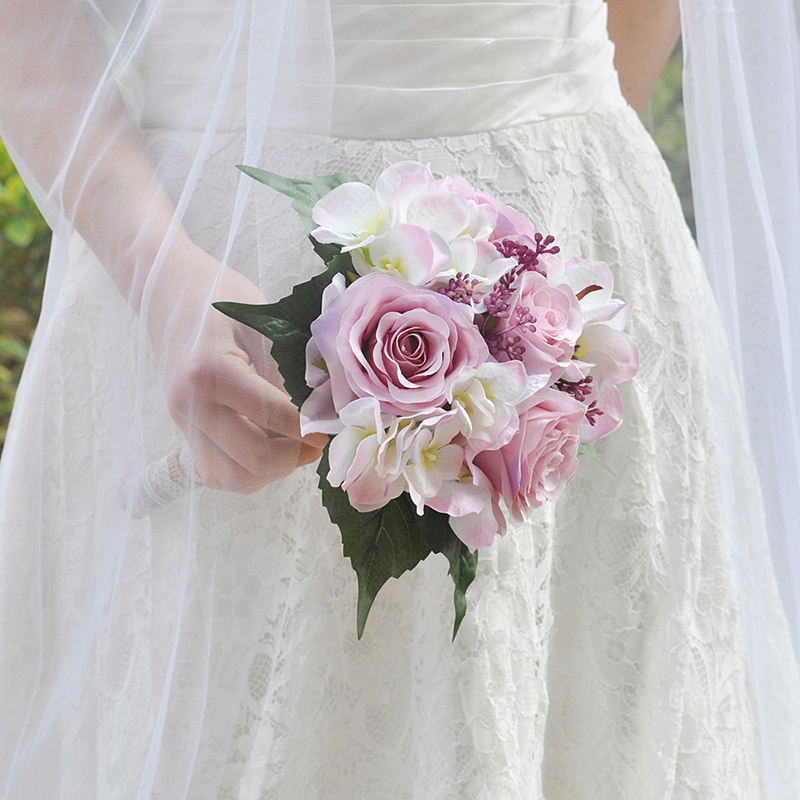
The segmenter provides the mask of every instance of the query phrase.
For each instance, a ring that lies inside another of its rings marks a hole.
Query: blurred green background
[[[50,231],[37,209],[9,158],[6,150],[0,141],[0,452],[3,445],[14,397],[39,313],[50,242]]]
[[[0,143],[0,453],[3,445],[16,390],[38,318],[50,240],[50,232],[13,167],[4,146]],[[661,150],[675,180],[688,223],[694,234],[694,223],[684,125],[681,83],[681,55],[679,46],[664,71],[642,120]]]

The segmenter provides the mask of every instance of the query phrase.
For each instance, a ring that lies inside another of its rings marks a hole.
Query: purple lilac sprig
[[[596,407],[597,403],[594,400],[589,406],[586,411],[586,418],[589,424],[593,427],[596,423],[596,418],[604,413],[602,410]]]
[[[564,392],[570,395],[580,402],[584,402],[591,393],[593,380],[592,376],[587,376],[578,381],[568,381],[562,378],[557,381],[553,384],[553,388]]]
[[[553,384],[553,388],[569,394],[582,404],[592,392],[592,386],[593,380],[592,376],[587,376],[578,381],[568,381],[562,378],[557,381]],[[598,408],[596,400],[590,403],[586,411],[586,420],[593,427],[596,423],[596,418],[604,413]]]
[[[514,310],[515,321],[513,325],[501,333],[484,333],[484,338],[487,343],[490,354],[496,358],[503,355],[509,360],[522,360],[525,349],[525,345],[521,343],[521,335],[512,336],[513,331],[520,329],[532,333],[536,331],[535,319],[527,306],[517,306]],[[508,311],[505,318],[509,316]]]
[[[514,258],[518,263],[497,281],[485,302],[486,314],[483,321],[482,330],[491,354],[497,358],[504,356],[508,360],[521,360],[525,350],[519,335],[512,335],[513,331],[520,329],[531,333],[535,332],[535,318],[527,307],[516,307],[514,324],[501,333],[491,333],[491,320],[508,319],[511,314],[510,310],[516,281],[524,272],[535,271],[545,276],[546,272],[539,267],[539,256],[546,254],[557,254],[561,249],[553,244],[555,238],[551,235],[545,236],[537,232],[534,236],[534,248],[508,238],[494,243],[496,249],[504,258]]]
[[[479,282],[476,278],[471,279],[469,274],[458,272],[454,278],[450,278],[446,287],[442,287],[438,289],[438,293],[443,294],[455,302],[466,304],[470,304],[472,299],[482,296],[484,293],[475,289]]]

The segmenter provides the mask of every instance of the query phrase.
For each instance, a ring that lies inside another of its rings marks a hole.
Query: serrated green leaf
[[[250,177],[259,182],[267,185],[290,198],[313,204],[339,185],[349,182],[359,182],[359,178],[349,173],[335,173],[330,175],[317,177],[311,180],[289,178],[261,169],[244,165],[237,165],[237,168]]]
[[[344,253],[338,253],[327,262],[328,270],[331,275],[331,281],[335,274],[344,274],[350,284],[360,276],[353,272],[354,268],[350,251]]]
[[[352,508],[346,493],[342,489],[331,486],[327,479],[329,468],[327,445],[317,469],[323,502],[331,520],[340,529],[344,555],[350,559],[358,578],[357,638],[362,637],[370,609],[379,591],[389,578],[398,578],[405,572],[412,569],[432,551],[419,534],[418,518],[408,495],[404,494],[373,513],[361,513]]]
[[[263,334],[273,342],[272,354],[277,363],[287,390],[298,409],[311,392],[305,381],[305,348],[311,336],[310,326],[320,314],[323,293],[337,272],[346,270],[353,265],[348,253],[335,256],[327,271],[293,287],[291,294],[272,304],[255,305],[225,302],[213,303],[214,308],[243,324]]]
[[[219,311],[259,331],[260,319],[268,317],[285,320],[294,324],[299,328],[309,329],[314,320],[320,315],[323,292],[333,279],[335,271],[329,270],[295,286],[290,294],[275,303],[259,305],[253,305],[223,302],[213,304]]]
[[[299,408],[312,391],[305,381],[305,350],[311,334],[309,329],[287,320],[270,315],[267,311],[276,305],[254,305],[225,302],[213,303],[214,308],[266,336],[272,342],[271,353],[277,364],[284,381],[284,385],[294,404]]]
[[[475,578],[478,560],[478,551],[471,552],[468,548],[453,532],[447,515],[426,507],[423,517],[419,518],[421,535],[433,552],[444,554],[450,563],[448,573],[454,581],[454,598],[455,616],[453,632],[454,641],[467,610],[466,591]]]
[[[598,465],[614,477],[618,477],[617,475],[601,457],[590,443],[580,443],[578,450],[578,456],[580,457],[585,456]]]

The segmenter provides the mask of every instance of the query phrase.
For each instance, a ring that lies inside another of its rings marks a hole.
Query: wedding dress
[[[554,235],[564,255],[607,261],[614,273],[617,294],[636,304],[629,330],[641,352],[640,374],[623,388],[626,421],[598,450],[615,475],[585,460],[565,495],[482,553],[466,619],[454,643],[446,561],[434,556],[381,591],[360,642],[355,633],[356,580],[321,504],[313,465],[248,497],[198,487],[141,519],[131,519],[122,488],[145,465],[173,452],[185,441],[170,416],[145,333],[90,248],[75,234],[65,246],[69,267],[46,298],[45,312],[20,391],[0,477],[0,786],[10,798],[159,798],[179,800],[508,798],[598,800],[791,798],[800,784],[800,685],[774,581],[760,575],[758,615],[742,613],[739,592],[755,585],[753,553],[765,537],[763,516],[719,316],[666,168],[650,138],[620,94],[602,0],[484,2],[332,3],[336,67],[331,138],[299,125],[273,137],[261,163],[298,178],[347,170],[370,183],[388,164],[405,159],[429,162],[435,175],[458,175],[530,216],[539,230]],[[212,45],[231,20],[233,3],[205,0],[190,12],[179,1],[161,5],[155,36],[124,89],[154,162],[173,166],[166,188],[178,206],[191,154],[207,146],[203,179],[183,213],[193,241],[244,272],[272,301],[320,269],[287,202],[262,186],[252,190],[230,251],[225,253],[244,143],[235,64],[226,107],[207,106],[221,121],[212,139],[205,140],[193,86],[219,62]],[[763,673],[754,677],[751,651],[760,651]],[[769,690],[755,699],[755,678]]]

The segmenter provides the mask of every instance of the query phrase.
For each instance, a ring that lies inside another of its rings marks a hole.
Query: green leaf
[[[420,534],[434,553],[443,553],[451,564],[448,573],[454,581],[454,598],[455,616],[453,632],[454,641],[467,610],[466,591],[475,578],[478,560],[478,551],[470,552],[468,548],[453,532],[447,515],[426,507],[423,515],[420,519]]]
[[[312,210],[317,201],[341,184],[349,182],[360,182],[358,177],[348,173],[337,173],[308,180],[287,178],[261,169],[244,165],[236,165],[239,170],[254,179],[293,199],[292,207],[300,217],[306,233],[310,238],[315,250],[326,264],[341,251],[341,246],[334,244],[322,244],[309,236],[317,226],[312,219]]]
[[[217,310],[266,336],[272,343],[272,352],[284,380],[285,387],[298,409],[312,391],[305,382],[305,352],[307,344],[311,337],[310,325],[320,314],[322,294],[333,278],[334,272],[329,270],[303,283],[296,285],[291,294],[272,304],[256,305],[222,302],[212,304]]]
[[[326,271],[294,287],[291,294],[272,304],[256,305],[227,302],[213,303],[215,308],[235,320],[263,334],[272,342],[272,352],[293,402],[299,408],[312,391],[305,382],[305,348],[311,336],[310,326],[320,314],[323,292],[337,273],[353,267],[349,254],[340,254],[334,258]]]
[[[327,479],[329,466],[327,445],[317,470],[323,502],[333,523],[340,528],[344,555],[350,559],[358,579],[357,638],[362,637],[370,609],[379,591],[389,578],[397,578],[405,572],[412,569],[432,551],[420,535],[418,517],[407,494],[402,495],[376,511],[368,513],[357,512],[351,505],[346,493],[340,488],[331,486]]]
[[[348,284],[353,282],[359,278],[358,274],[354,272],[354,268],[350,251],[345,253],[337,253],[327,262],[328,270],[331,274],[331,281],[335,274],[341,274],[345,275]]]
[[[272,315],[268,312],[275,305],[252,305],[227,302],[213,303],[214,308],[234,319],[260,332],[272,342],[271,354],[277,363],[286,389],[295,405],[299,408],[312,391],[305,381],[305,350],[311,336],[310,329]]]
[[[255,180],[266,185],[291,198],[312,205],[339,185],[349,182],[360,182],[358,177],[348,173],[336,173],[326,176],[320,176],[311,180],[287,178],[265,170],[244,165],[237,165],[238,169]]]
[[[618,477],[617,475],[601,457],[590,443],[580,443],[578,450],[578,456],[580,457],[585,456],[598,465],[614,477]]]

